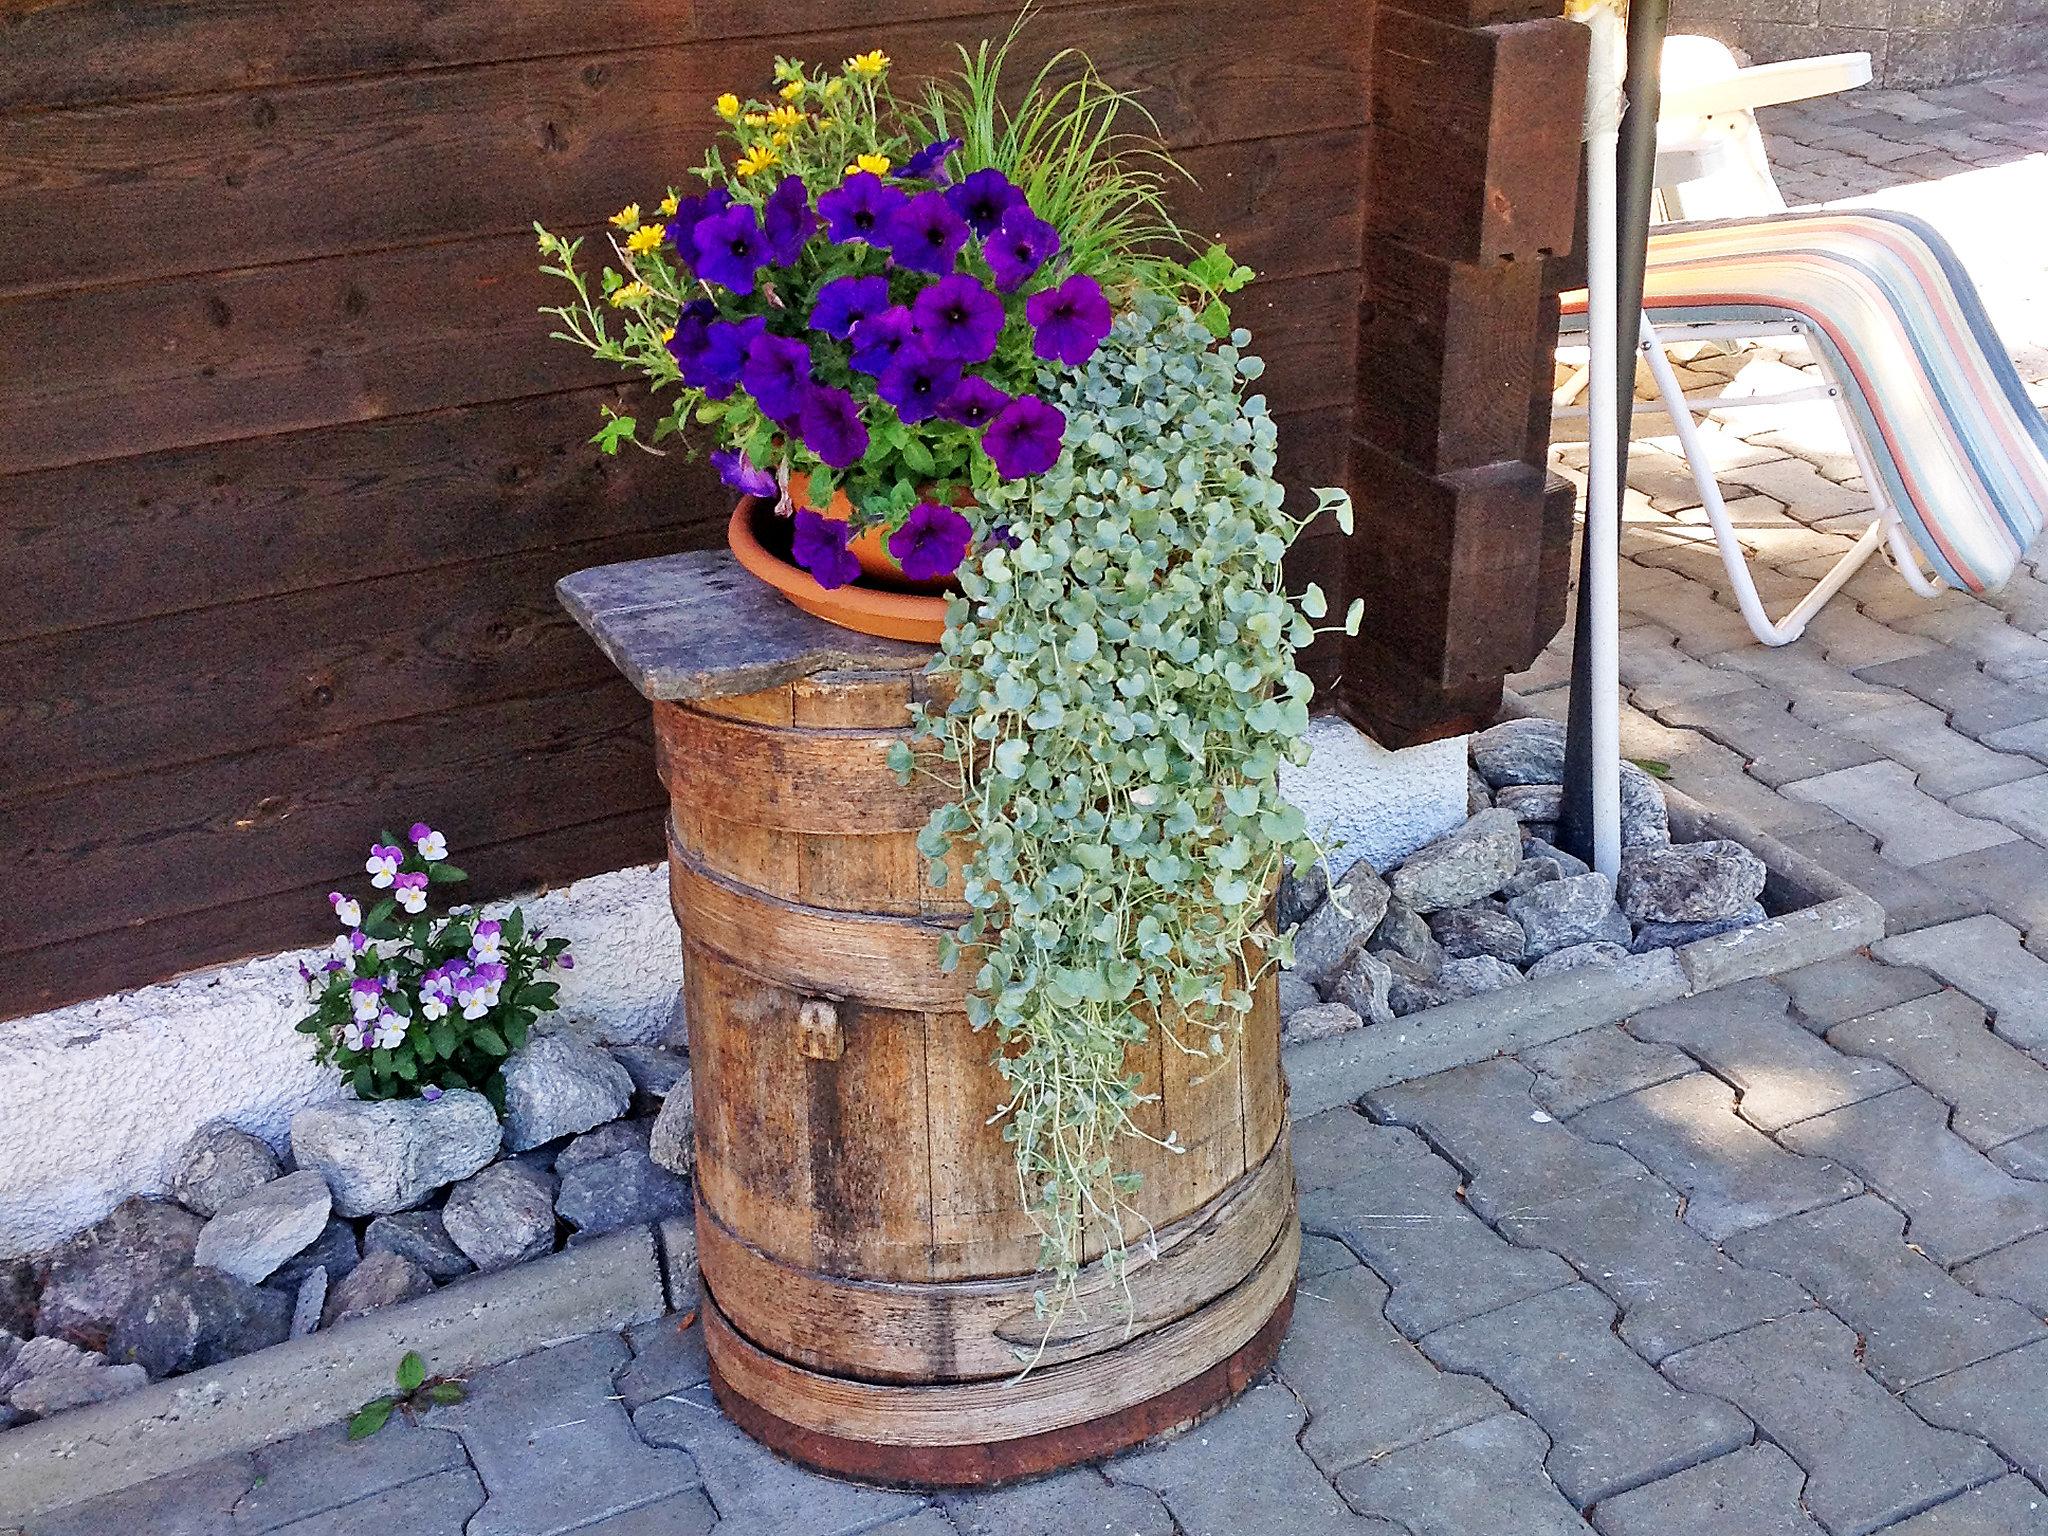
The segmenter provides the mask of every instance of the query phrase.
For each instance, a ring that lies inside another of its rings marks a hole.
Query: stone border
[[[1835,958],[1883,938],[1886,914],[1878,903],[1808,858],[1737,817],[1709,810],[1668,785],[1663,786],[1674,842],[1719,838],[1739,842],[1762,859],[1768,869],[1764,901],[1783,913],[1758,925],[1635,956],[1613,967],[1589,967],[1440,1005],[1394,1021],[1286,1048],[1291,1112],[1298,1121],[1400,1082],[1501,1055],[1512,1054],[1632,1015],[1655,1005],[1752,978]],[[1532,714],[1511,694],[1502,719]]]
[[[685,1268],[694,1262],[694,1240],[686,1222],[653,1227],[622,1230],[503,1271],[475,1276],[414,1300],[381,1308],[322,1331],[145,1388],[99,1405],[74,1409],[0,1433],[0,1524],[23,1520],[224,1455],[244,1451],[345,1419],[363,1403],[390,1390],[393,1370],[404,1351],[417,1348],[436,1371],[452,1374],[474,1371],[597,1330],[615,1330],[658,1317],[689,1296],[683,1284],[673,1299],[665,1282],[665,1262]]]

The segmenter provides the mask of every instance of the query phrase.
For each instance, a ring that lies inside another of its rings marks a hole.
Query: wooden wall
[[[700,156],[714,92],[764,81],[777,51],[822,60],[880,44],[907,74],[943,63],[952,42],[1004,31],[1011,8],[973,0],[613,0],[17,0],[0,11],[0,843],[11,865],[0,903],[0,1015],[17,1014],[326,934],[325,889],[355,873],[370,836],[419,815],[444,828],[486,896],[661,856],[661,829],[643,705],[555,606],[550,584],[570,569],[714,542],[729,502],[698,469],[644,457],[602,462],[587,444],[601,402],[630,398],[611,371],[546,338],[529,222],[584,229],[630,199],[651,200]],[[1238,308],[1266,357],[1292,479],[1341,480],[1354,385],[1368,162],[1369,0],[1049,0],[1026,51],[1074,44],[1145,97],[1201,187],[1179,200],[1188,224],[1223,236],[1263,275]],[[1300,555],[1344,599],[1338,549],[1319,536]]]

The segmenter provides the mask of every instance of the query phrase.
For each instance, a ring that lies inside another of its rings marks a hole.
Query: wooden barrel
[[[723,1407],[754,1436],[810,1466],[874,1481],[983,1486],[1092,1458],[1196,1420],[1242,1390],[1271,1360],[1286,1325],[1299,1250],[1272,979],[1261,984],[1242,1048],[1220,1064],[1151,1040],[1127,1059],[1157,1099],[1142,1111],[1147,1130],[1179,1132],[1180,1154],[1128,1137],[1118,1151],[1142,1175],[1125,1289],[1095,1263],[1049,1339],[1034,1306],[1040,1237],[1022,1211],[1013,1151],[989,1116],[1005,1099],[991,1035],[972,1031],[963,1010],[972,967],[942,971],[937,940],[963,919],[958,881],[934,890],[913,841],[944,788],[923,775],[906,789],[885,762],[928,679],[911,668],[819,674],[759,693],[654,706],[661,773],[672,797],[670,884],[684,940],[696,1118],[697,1221],[711,1377]]]

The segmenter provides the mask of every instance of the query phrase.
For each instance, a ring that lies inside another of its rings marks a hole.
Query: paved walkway
[[[1874,958],[1858,956],[1649,1011],[1541,1050],[1403,1085],[1300,1126],[1296,1145],[1307,1239],[1296,1320],[1275,1375],[1209,1424],[1160,1447],[993,1497],[934,1501],[807,1477],[754,1446],[711,1407],[698,1335],[666,1323],[570,1343],[483,1374],[470,1403],[352,1447],[326,1431],[32,1524],[30,1532],[466,1536],[886,1533],[890,1536],[1404,1536],[2028,1536],[2048,1529],[2048,971],[2048,582],[2032,571],[1993,601],[1913,599],[1887,571],[1869,569],[1798,645],[1766,653],[1739,626],[1680,463],[1653,441],[1635,454],[1626,577],[1629,752],[1670,762],[1681,788],[1766,826],[1881,899],[1893,930]],[[2024,234],[2047,204],[2048,76],[1778,112],[1768,127],[1794,197],[1861,195],[1928,209],[1962,244],[2031,379],[2048,377],[2048,328],[2032,312],[2048,242]],[[1847,543],[1868,503],[1827,420],[1784,419],[1714,434],[1741,516],[1783,602]],[[1518,684],[1542,705],[1562,705],[1556,654]],[[1699,359],[1701,375],[1791,363]]]

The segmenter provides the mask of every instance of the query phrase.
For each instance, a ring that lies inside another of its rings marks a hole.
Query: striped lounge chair
[[[1764,645],[1796,640],[1819,609],[1882,547],[1912,589],[1930,596],[1943,585],[1976,592],[1993,590],[2013,575],[2048,514],[2048,425],[2030,401],[1967,273],[1939,234],[1919,218],[1897,212],[1861,208],[1786,212],[1656,226],[1649,244],[1640,342],[1692,472],[1744,617]],[[1871,524],[1838,563],[1783,619],[1773,621],[1764,610],[1695,427],[1694,410],[1781,403],[1820,396],[1836,404],[1876,511]],[[1772,398],[1688,403],[1663,349],[1680,342],[1798,334],[1821,366],[1826,383]],[[1744,110],[1738,164],[1745,177],[1762,165],[1761,140]],[[1583,295],[1566,296],[1566,312],[1583,314]],[[1765,199],[1784,209],[1764,168]],[[1693,211],[1673,190],[1664,190],[1665,204]],[[1669,91],[1659,134],[1671,117]]]

